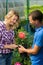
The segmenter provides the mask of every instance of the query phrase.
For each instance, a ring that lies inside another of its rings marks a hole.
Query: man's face
[[[15,15],[13,15],[10,20],[9,23],[9,25],[11,29],[15,29],[19,26],[18,17]]]
[[[32,16],[29,16],[29,21],[31,25],[35,25],[36,24],[34,20],[33,21]]]
[[[33,20],[31,15],[30,17],[29,15],[29,20],[30,24],[36,26],[34,27],[39,27],[40,23],[38,20]]]

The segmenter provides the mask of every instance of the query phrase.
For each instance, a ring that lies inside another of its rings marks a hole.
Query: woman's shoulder
[[[0,21],[0,26],[2,26],[4,24],[3,21]]]
[[[0,30],[3,30],[4,29],[4,25],[3,21],[0,21]]]

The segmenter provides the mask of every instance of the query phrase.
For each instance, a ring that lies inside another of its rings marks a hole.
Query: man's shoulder
[[[43,36],[43,29],[41,30],[37,33],[37,36]]]

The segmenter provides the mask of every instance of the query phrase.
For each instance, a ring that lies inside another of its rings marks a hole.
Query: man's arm
[[[41,48],[35,45],[34,48],[27,49],[24,51],[30,54],[37,54],[39,51],[40,49]]]
[[[41,48],[35,45],[34,44],[34,48],[26,49],[22,46],[20,44],[20,47],[18,49],[20,53],[27,52],[25,53],[33,54],[37,54],[39,51],[40,49]]]

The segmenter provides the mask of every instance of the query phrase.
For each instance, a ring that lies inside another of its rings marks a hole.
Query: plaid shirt
[[[4,23],[0,21],[0,53],[4,53],[4,54],[12,52],[12,50],[10,49],[3,49],[4,45],[7,44],[13,44],[14,36],[14,31],[10,30],[11,31],[6,30],[6,27]]]

